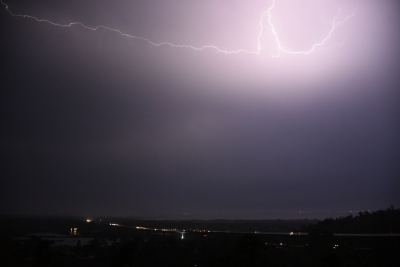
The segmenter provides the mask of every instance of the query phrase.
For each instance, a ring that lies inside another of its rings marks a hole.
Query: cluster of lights
[[[209,232],[211,231],[203,230],[193,230],[193,232],[200,232],[198,233],[205,232]]]
[[[147,230],[162,231],[166,231],[170,232],[173,231],[177,231],[177,229],[167,229],[163,228],[165,229],[160,229],[154,228],[156,229],[143,227],[138,226],[134,227],[139,230]]]

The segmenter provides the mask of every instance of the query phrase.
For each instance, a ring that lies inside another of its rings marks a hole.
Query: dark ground
[[[358,216],[324,220],[318,222],[314,220],[275,220],[255,221],[225,220],[203,221],[147,221],[122,218],[110,218],[98,219],[89,223],[82,218],[66,217],[1,217],[0,266],[254,266],[400,266],[400,236],[395,234],[384,236],[342,236],[334,235],[332,230],[341,226],[344,233],[348,227],[357,227],[358,223],[375,227],[375,232],[379,230],[376,225],[396,227],[399,210],[392,209],[371,213],[362,213]],[[88,245],[64,246],[55,246],[50,242],[37,237],[21,238],[30,233],[55,233],[69,235],[71,227],[78,228],[79,236],[94,238]],[[153,230],[137,230],[136,226],[145,227]],[[160,228],[177,229],[177,231],[161,231]],[[124,226],[111,226],[110,223],[117,223]],[[274,234],[265,234],[261,232],[277,232]],[[364,232],[373,232],[364,227]],[[185,228],[184,240],[181,235]],[[299,235],[299,231],[309,233]],[[374,220],[375,224],[367,223]]]

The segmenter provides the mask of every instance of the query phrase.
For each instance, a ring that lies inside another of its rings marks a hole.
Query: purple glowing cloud
[[[341,6],[337,7],[336,15],[332,16],[327,23],[324,18],[324,12],[320,4],[317,5],[314,3],[310,5],[310,2],[303,3],[293,8],[293,1],[279,1],[273,0],[269,8],[261,13],[259,24],[259,32],[257,38],[256,50],[239,49],[235,50],[226,50],[214,45],[205,45],[197,47],[189,44],[177,44],[165,41],[161,42],[156,42],[144,37],[128,34],[119,29],[103,26],[90,27],[81,22],[72,22],[64,24],[26,14],[16,14],[12,12],[7,4],[2,1],[0,3],[5,7],[9,14],[15,17],[20,17],[32,19],[38,22],[45,22],[57,27],[66,27],[79,26],[92,31],[105,30],[118,33],[122,36],[144,41],[153,46],[168,46],[176,48],[186,48],[198,51],[207,50],[213,50],[219,53],[228,54],[236,54],[241,53],[259,55],[265,56],[267,54],[274,57],[279,57],[280,53],[297,54],[301,54],[305,55],[315,51],[319,48],[327,48],[340,44],[338,43],[328,44],[336,28],[355,15],[355,13],[347,15],[343,15]],[[308,48],[299,50],[287,48],[288,46],[281,41],[280,32],[287,36],[291,29],[281,30],[275,24],[275,20],[281,23],[286,24],[286,28],[290,28],[291,24],[296,24],[295,32],[289,34],[294,36],[296,32],[315,32],[313,25],[316,14],[320,19],[319,24],[325,24],[322,35],[317,38],[310,38],[310,36],[306,39],[319,39],[311,43]],[[264,45],[263,40],[270,39],[265,42],[273,42],[275,52],[264,51],[268,45]],[[307,13],[306,17],[303,16],[293,22],[292,18],[298,16],[299,13]],[[278,13],[278,19],[275,18],[275,9],[281,9]]]
[[[397,0],[250,0],[161,1],[157,0],[102,1],[82,0],[58,1],[0,1],[2,42],[0,51],[3,80],[0,146],[6,163],[2,171],[1,196],[0,211],[43,213],[54,209],[66,214],[143,214],[171,212],[240,212],[278,210],[351,210],[379,209],[398,204],[398,141],[399,125],[398,114],[400,39],[398,32],[400,6]]]

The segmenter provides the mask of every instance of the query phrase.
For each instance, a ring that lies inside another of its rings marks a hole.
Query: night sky
[[[1,73],[0,122],[1,174],[0,189],[0,214],[18,214],[104,216],[149,216],[178,219],[184,213],[193,218],[278,218],[330,217],[326,213],[345,216],[351,211],[385,209],[392,205],[400,207],[400,5],[397,0],[303,1],[276,0],[275,7],[263,16],[263,31],[259,30],[261,15],[272,6],[273,0],[240,1],[236,0],[112,0],[35,1],[3,0],[0,10],[0,65]],[[103,28],[93,30],[77,25],[63,27],[25,17],[13,17],[6,8],[14,14],[27,15],[64,25],[77,21],[92,28],[102,25],[159,44],[165,42],[193,47],[159,46]],[[338,25],[324,44],[308,54],[292,54],[284,51],[307,51],[326,37],[335,18],[339,21],[350,17]],[[217,49],[230,52],[240,50],[252,52],[224,53]],[[218,48],[195,49],[210,45]]]

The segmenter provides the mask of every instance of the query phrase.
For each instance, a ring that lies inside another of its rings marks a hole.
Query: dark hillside
[[[380,210],[372,212],[367,211],[359,212],[357,216],[350,215],[346,217],[338,218],[334,219],[332,218],[328,218],[313,225],[309,225],[308,230],[309,232],[316,231],[325,231],[338,234],[340,233],[345,234],[385,234],[400,233],[400,209],[396,209],[392,206],[385,210]]]

